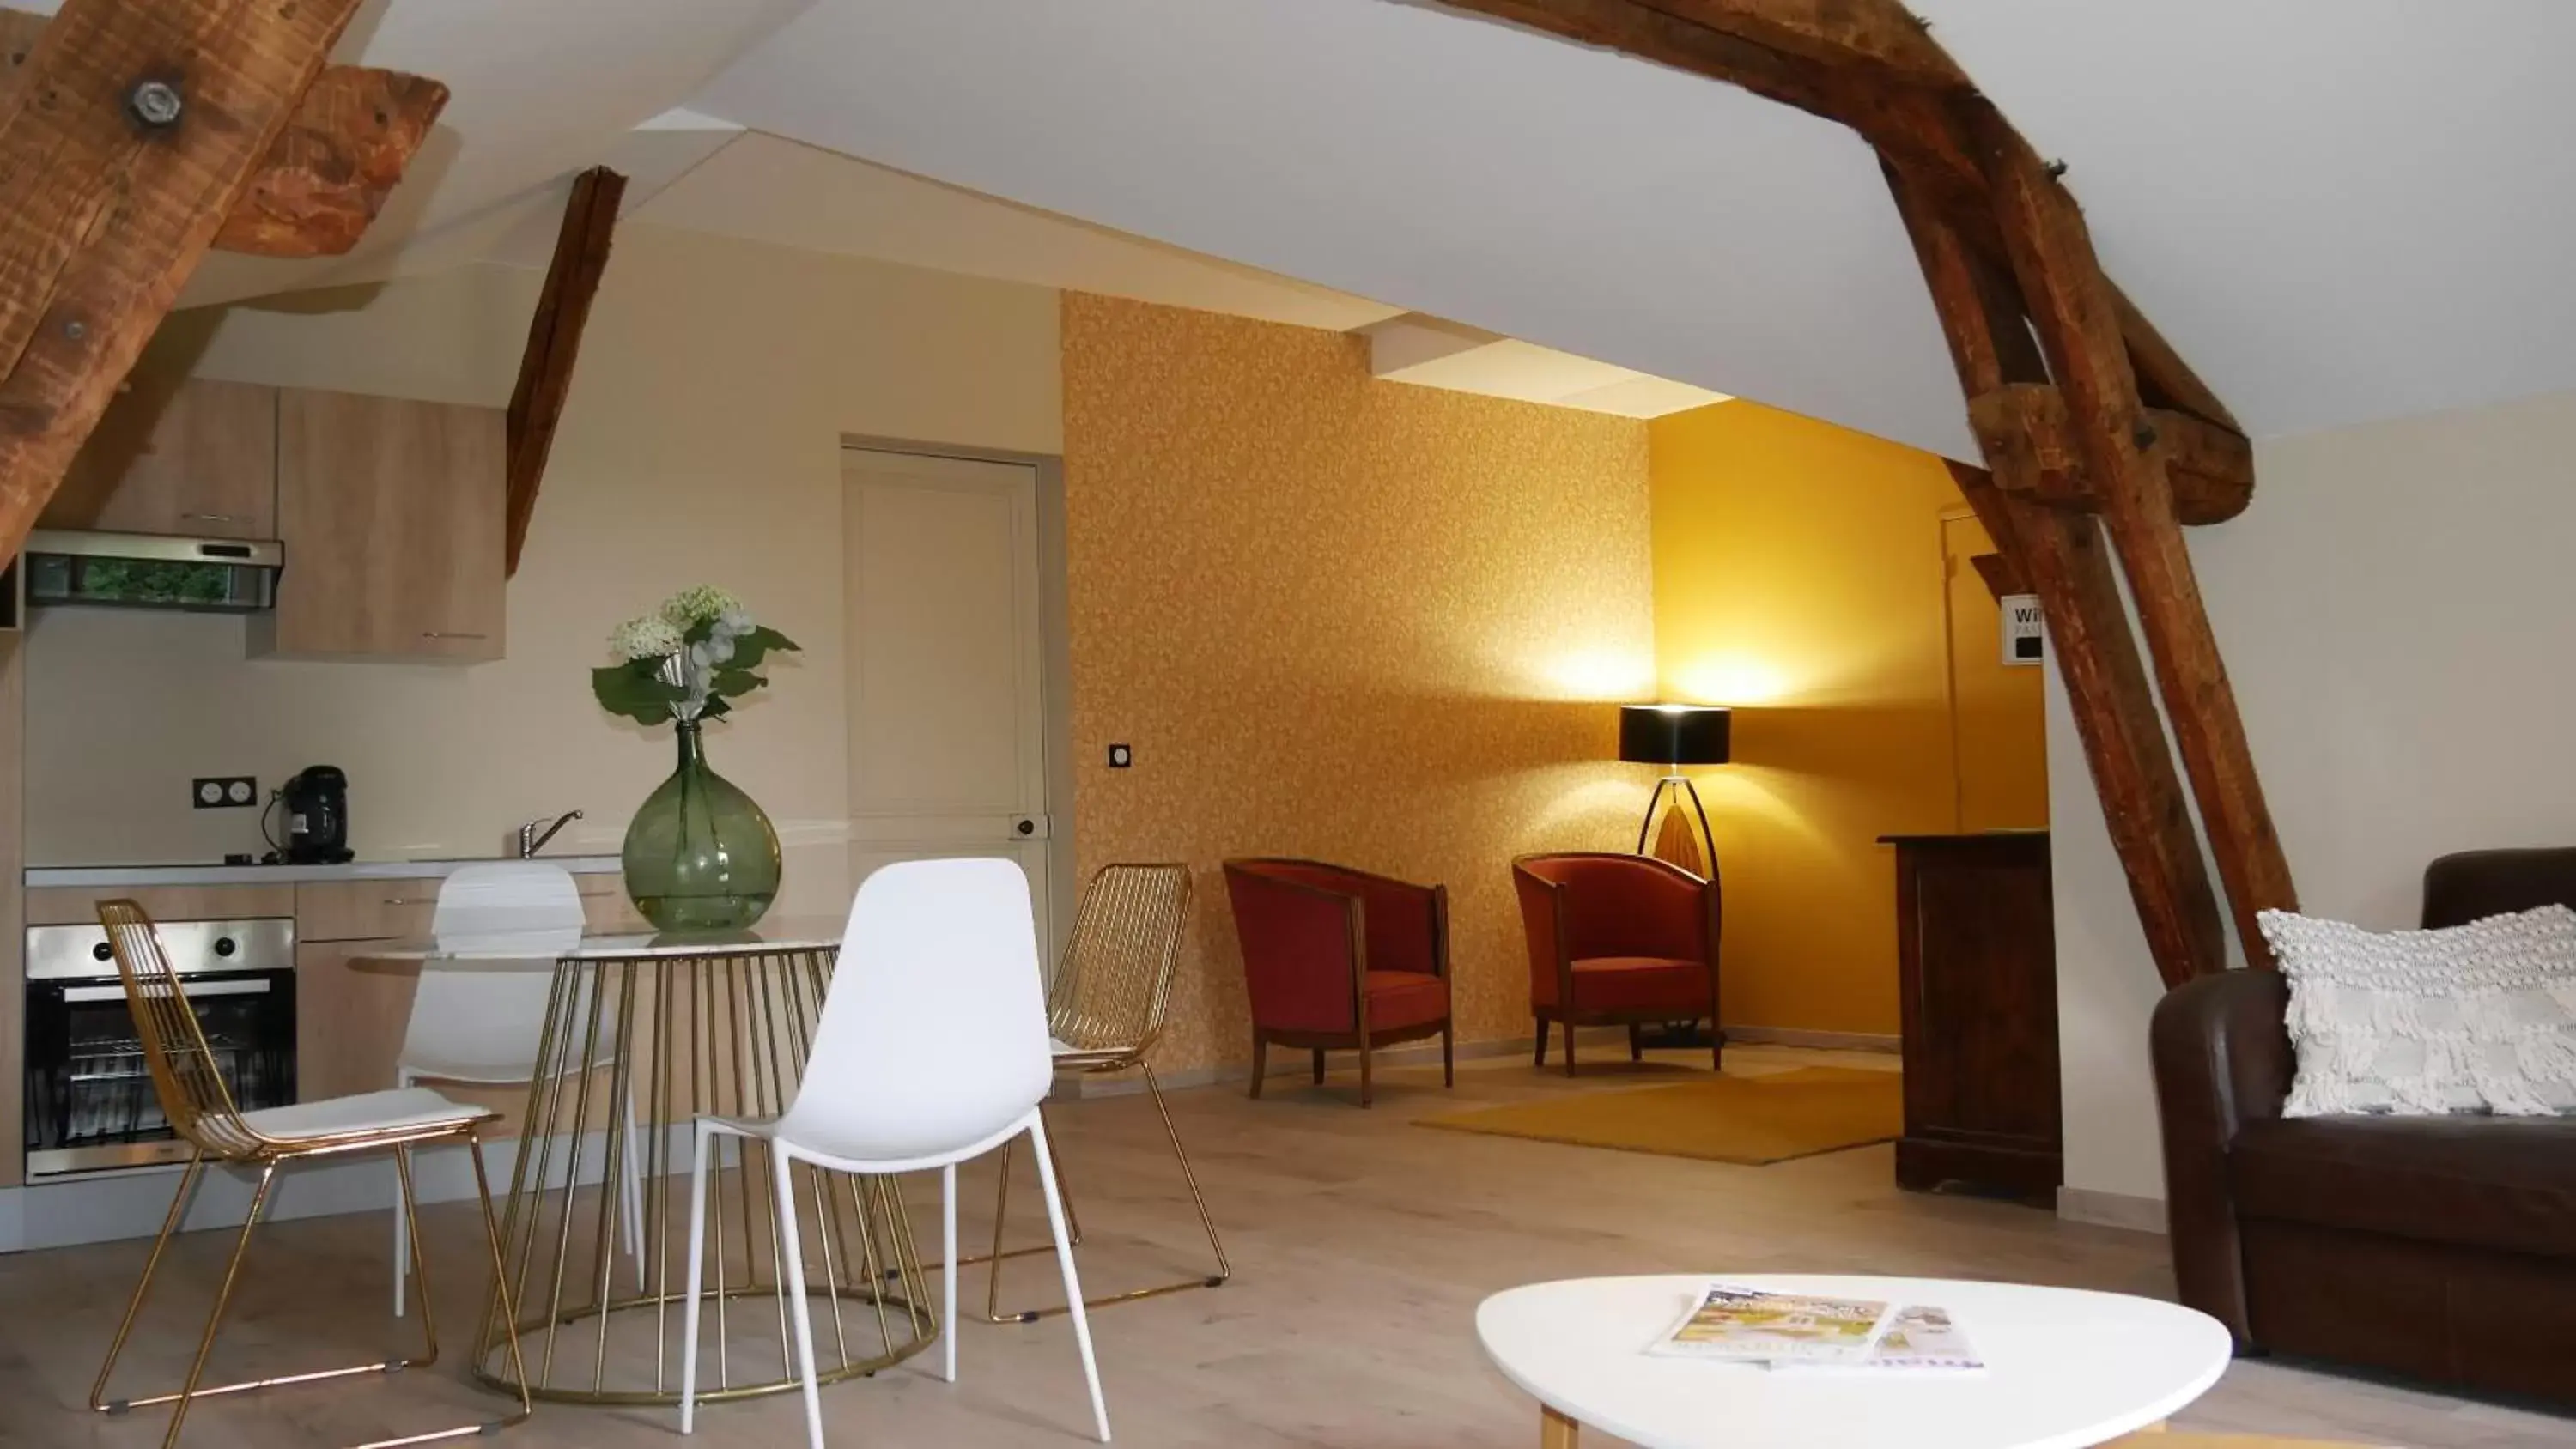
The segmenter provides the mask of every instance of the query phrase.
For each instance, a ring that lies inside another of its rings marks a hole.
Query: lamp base
[[[1707,814],[1694,786],[1687,776],[1672,772],[1659,779],[1642,819],[1635,854],[1649,855],[1647,847],[1653,832],[1657,812],[1668,790],[1672,792],[1672,809],[1679,812],[1686,801],[1697,826],[1704,853],[1705,877],[1712,880],[1717,878],[1717,859]]]

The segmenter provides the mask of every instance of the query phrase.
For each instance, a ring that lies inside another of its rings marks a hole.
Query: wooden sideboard
[[[1895,1149],[1898,1185],[1925,1191],[1949,1185],[2005,1194],[2046,1206],[2062,1181],[2062,1139],[2049,836],[2043,831],[1882,837],[1896,852],[1905,1129]]]

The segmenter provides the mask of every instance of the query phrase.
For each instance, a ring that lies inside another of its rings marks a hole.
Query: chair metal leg
[[[825,1449],[804,1263],[791,1174],[792,1158],[772,1140],[767,1155],[774,1166],[774,1196],[780,1253],[785,1277],[784,1290],[791,1307],[793,1338],[811,1449]]]
[[[957,1315],[958,1238],[957,1231],[957,1166],[952,1163],[942,1167],[942,1291],[943,1379],[950,1384],[957,1382],[957,1343],[960,1324]],[[998,1279],[999,1261],[998,1246],[992,1273]]]
[[[514,1416],[477,1429],[477,1434],[493,1432],[525,1422],[532,1415],[532,1401],[522,1355],[517,1323],[517,1307],[511,1294],[500,1226],[495,1212],[479,1139],[468,1137],[467,1148],[476,1181],[478,1204],[494,1275],[494,1303],[504,1325],[506,1348],[512,1380],[517,1384],[518,1411]],[[426,1281],[424,1277],[424,1308],[427,1303]]]
[[[118,1414],[131,1406],[126,1402],[106,1400],[105,1391],[152,1283],[162,1256],[182,1217],[204,1169],[204,1157],[193,1156],[186,1167],[160,1231],[154,1241],[144,1267],[91,1392],[89,1404],[93,1410]]]
[[[1029,1130],[1034,1143],[1041,1188],[1055,1245],[1064,1290],[1081,1357],[1095,1419],[1096,1436],[1100,1443],[1110,1443],[1111,1436],[1072,1246],[1042,1118],[1033,1116]]]
[[[704,1270],[705,1207],[708,1181],[707,1160],[712,1145],[710,1125],[701,1120],[693,1134],[686,1290],[683,1302],[683,1348],[681,1381],[680,1430],[683,1436],[693,1431],[700,1335],[700,1309]]]
[[[247,1250],[252,1233],[264,1209],[277,1171],[273,1163],[264,1167],[250,1206],[205,1325],[196,1354],[183,1386],[175,1396],[174,1408],[163,1443],[164,1449],[173,1449],[178,1442],[189,1407],[195,1397],[223,1316]]]
[[[175,1392],[129,1399],[106,1399],[106,1388],[144,1302],[164,1250],[204,1169],[203,1157],[191,1161],[92,1391],[91,1407],[111,1415],[164,1404],[175,1406],[162,1444],[169,1449],[178,1443],[190,1408],[198,1400],[270,1388],[430,1367],[436,1363],[438,1351],[430,1285],[417,1223],[417,1207],[409,1161],[412,1142],[392,1143],[399,1191],[397,1214],[407,1222],[406,1257],[411,1277],[418,1280],[424,1345],[421,1355],[207,1387],[201,1382],[230,1299],[240,1277],[250,1241],[271,1199],[279,1168],[296,1160],[291,1156],[261,1163],[261,1174],[183,1386]],[[477,1190],[496,1276],[498,1309],[503,1315],[513,1370],[521,1369],[514,1309],[500,1274],[503,1264],[500,1241],[478,1145],[470,1136],[464,1140],[474,1157]],[[385,1449],[495,1433],[527,1419],[530,1401],[522,1390],[519,1411],[511,1417],[370,1442],[356,1449]]]
[[[644,1161],[643,1142],[636,1120],[633,1098],[631,1090],[624,1101],[624,1129],[626,1137],[626,1150],[621,1177],[622,1209],[621,1222],[628,1252],[633,1261],[636,1283],[639,1293],[645,1290],[647,1253],[643,1217],[642,1165]]]
[[[407,1280],[412,1268],[409,1216],[398,1200],[392,1213],[393,1242],[392,1251],[392,1270],[393,1316],[400,1319],[406,1315]],[[397,1070],[397,1089],[408,1089],[416,1085],[417,1078],[408,1070]]]

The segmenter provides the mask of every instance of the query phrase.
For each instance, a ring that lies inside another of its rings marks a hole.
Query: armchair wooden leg
[[[1723,1072],[1723,1051],[1725,1043],[1725,1034],[1717,1023],[1716,1018],[1712,1015],[1711,1022],[1712,1050],[1712,1065],[1714,1070]]]
[[[1546,1017],[1534,1017],[1534,1066],[1543,1069],[1546,1063],[1549,1038],[1554,1026]]]
[[[1262,1097],[1263,1084],[1266,1073],[1266,1038],[1256,1030],[1249,1085],[1249,1095],[1252,1100],[1258,1100]]]
[[[1311,1076],[1313,1085],[1320,1087],[1324,1083],[1326,1074],[1326,1062],[1324,1049],[1319,1048],[1312,1050]]]
[[[1443,1061],[1444,1087],[1453,1088],[1455,1084],[1454,1065],[1454,1023],[1445,1023],[1441,1033]]]
[[[1626,1027],[1632,1063],[1642,1062],[1642,1049],[1641,1028],[1639,1023],[1632,1022]]]
[[[1360,1047],[1360,1104],[1364,1109],[1373,1105],[1373,1077],[1372,1064],[1373,1052],[1367,1040],[1363,1036]]]
[[[1564,1043],[1564,1071],[1567,1078],[1576,1076],[1575,1023],[1569,1019],[1563,1023]]]

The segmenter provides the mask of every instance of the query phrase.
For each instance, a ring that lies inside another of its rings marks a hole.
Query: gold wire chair
[[[1215,1273],[1085,1300],[1093,1308],[1225,1284],[1232,1274],[1229,1262],[1148,1058],[1163,1029],[1190,903],[1191,883],[1187,866],[1174,864],[1110,864],[1095,873],[1083,894],[1066,952],[1050,990],[1049,1013],[1056,1069],[1088,1076],[1140,1069],[1216,1261]],[[1048,1244],[1004,1251],[1012,1147],[1006,1143],[1001,1158],[992,1253],[960,1261],[990,1263],[985,1319],[995,1323],[1030,1322],[1069,1311],[1065,1306],[1006,1313],[1000,1308],[1001,1272],[1004,1259],[1052,1251]],[[1083,1235],[1061,1164],[1056,1165],[1072,1241],[1078,1245]]]
[[[198,1399],[279,1386],[429,1367],[438,1359],[437,1335],[420,1243],[411,1171],[412,1148],[446,1142],[463,1143],[474,1168],[485,1233],[496,1276],[492,1311],[505,1326],[515,1378],[523,1384],[515,1317],[502,1274],[501,1242],[480,1154],[479,1131],[492,1112],[449,1101],[426,1089],[385,1092],[246,1113],[238,1109],[199,1021],[145,911],[132,900],[113,900],[97,908],[124,983],[142,1054],[169,1126],[195,1148],[91,1392],[90,1408],[110,1415],[164,1403],[175,1405],[163,1445],[176,1446],[190,1406]],[[422,1355],[203,1388],[199,1384],[249,1244],[282,1165],[375,1150],[391,1151],[410,1232],[412,1272],[419,1281],[425,1347]],[[208,1161],[258,1169],[258,1183],[183,1386],[174,1393],[110,1401],[105,1392],[171,1239]],[[384,1449],[492,1433],[527,1420],[532,1404],[522,1388],[514,1415],[369,1443],[357,1449]]]

